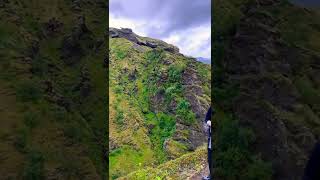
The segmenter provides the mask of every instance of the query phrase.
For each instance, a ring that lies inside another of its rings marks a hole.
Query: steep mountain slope
[[[210,83],[211,77],[210,66],[199,62],[192,58],[188,58],[179,53],[179,49],[162,41],[136,35],[131,29],[121,29],[109,28],[109,45],[110,43],[109,55],[110,59],[109,64],[110,89],[109,90],[110,101],[109,109],[110,113],[109,124],[109,128],[110,178],[114,179],[128,174],[131,172],[142,169],[146,167],[152,168],[169,160],[177,158],[184,154],[194,150],[205,143],[206,139],[203,130],[203,126],[202,122],[207,109],[210,105],[210,101],[211,87]]]
[[[52,0],[26,0],[22,1],[16,0],[9,1],[3,0],[0,4],[0,113],[1,120],[0,140],[0,169],[1,179],[106,179],[107,175],[106,155],[107,143],[106,104],[107,74],[103,64],[106,43],[104,38],[107,18],[107,2],[102,0],[88,1],[84,0],[74,1]]]
[[[217,132],[216,157],[218,169],[216,174],[225,179],[243,178],[252,179],[301,179],[309,153],[315,142],[319,138],[320,116],[320,93],[319,70],[320,54],[319,49],[320,25],[319,14],[311,10],[295,6],[284,0],[259,0],[255,1],[247,0],[236,1],[230,0],[215,0],[214,18],[218,21],[214,24],[214,59],[216,59],[214,73],[214,98],[220,114]],[[238,141],[244,141],[245,145],[241,146]],[[231,131],[237,127],[237,131]],[[227,138],[229,143],[225,143]]]

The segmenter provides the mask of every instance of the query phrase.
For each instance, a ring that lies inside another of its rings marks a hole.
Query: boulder
[[[158,45],[154,42],[148,41],[146,41],[146,46],[153,48],[156,48],[157,46]]]
[[[120,31],[125,34],[132,34],[133,33],[132,29],[128,28],[121,28],[121,30]]]
[[[119,35],[117,31],[109,31],[110,35],[112,38],[116,38],[120,36]]]

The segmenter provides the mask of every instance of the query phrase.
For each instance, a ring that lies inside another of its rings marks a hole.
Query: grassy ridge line
[[[199,172],[204,168],[204,164],[206,163],[206,147],[202,147],[200,148],[194,152],[186,154],[174,160],[169,161],[163,164],[162,164],[156,168],[148,168],[131,173],[128,175],[124,177],[118,178],[118,180],[136,180],[159,179],[186,179],[192,175]]]

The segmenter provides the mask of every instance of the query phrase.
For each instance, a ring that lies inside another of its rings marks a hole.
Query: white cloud
[[[182,30],[171,32],[160,39],[166,42],[174,45],[179,47],[181,53],[189,56],[211,58],[211,45],[210,41],[211,35],[211,28],[209,23],[208,25],[204,25],[196,27],[192,27]],[[156,21],[148,22],[143,20],[135,19],[131,19],[123,17],[110,13],[109,16],[109,26],[117,28],[130,28],[137,34],[143,36],[150,36],[150,31],[157,29],[161,29],[161,25],[165,24],[165,22]],[[152,38],[157,38],[156,36]]]
[[[120,28],[130,28],[137,34],[142,36],[146,36],[147,35],[146,32],[143,27],[145,24],[144,22],[140,22],[136,20],[133,20],[125,18],[118,16],[113,15],[115,14],[110,13],[109,16],[109,27]]]
[[[183,54],[195,57],[203,57],[210,58],[211,56],[211,45],[210,41],[211,35],[211,29],[210,25],[206,25],[208,26],[198,26],[200,27],[186,29],[185,31],[180,31],[172,33],[169,37],[165,38],[164,41],[175,45],[179,47],[181,52]]]

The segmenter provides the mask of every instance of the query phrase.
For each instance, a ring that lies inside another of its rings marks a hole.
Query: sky
[[[180,52],[188,56],[197,57],[211,58],[211,0],[109,0],[109,26],[117,28],[131,28],[137,35],[159,39],[179,47]]]

